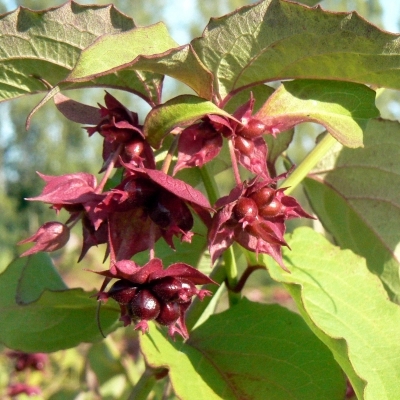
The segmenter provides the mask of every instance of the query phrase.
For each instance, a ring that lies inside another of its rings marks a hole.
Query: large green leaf
[[[356,12],[348,13],[336,13],[325,11],[319,7],[311,8],[291,2],[276,0],[267,0],[242,8],[226,16],[211,20],[202,37],[193,41],[192,43],[201,60],[214,75],[214,86],[216,94],[222,101],[229,95],[243,88],[263,82],[295,78],[343,80],[370,84],[399,89],[400,83],[397,71],[400,65],[399,35],[390,34],[381,30],[362,19]]]
[[[323,224],[342,248],[348,248],[366,258],[369,269],[381,278],[392,300],[400,303],[400,232],[399,228],[400,220],[400,162],[400,123],[382,120],[371,120],[367,127],[364,138],[364,149],[343,149],[327,156],[314,171],[310,179],[306,179],[305,184],[306,191],[312,206]]]
[[[332,351],[336,360],[347,374],[360,400],[396,400],[400,398],[400,340],[400,308],[389,300],[381,282],[366,267],[365,260],[348,250],[342,250],[332,245],[321,235],[309,228],[298,228],[288,240],[291,250],[284,250],[284,261],[290,273],[286,272],[268,257],[263,257],[274,280],[285,283],[296,301],[302,315],[313,331]]]
[[[257,304],[244,299],[239,304],[224,312],[213,316],[192,332],[187,343],[169,341],[164,334],[152,326],[149,334],[140,337],[141,347],[147,362],[152,366],[168,368],[172,385],[177,396],[186,400],[241,399],[263,400],[267,399],[284,400],[293,399],[316,400],[343,400],[345,387],[343,374],[326,347],[315,338],[299,316],[277,305]]]
[[[25,257],[20,260],[15,261],[12,265],[19,263],[23,264],[23,268],[20,275],[16,291],[16,296],[15,300],[20,304],[27,304],[38,299],[45,290],[60,291],[66,290],[67,287],[55,268],[48,254],[46,253],[40,252],[27,257]]]
[[[14,98],[19,96],[48,90],[47,85],[43,83],[41,79],[54,86],[68,75],[75,65],[82,51],[102,35],[129,31],[136,26],[131,18],[124,15],[111,6],[83,6],[73,2],[68,2],[61,6],[42,11],[34,11],[21,7],[15,11],[0,17],[0,59],[2,66],[0,74],[0,101]],[[142,72],[130,71],[126,73],[117,74],[75,86],[90,86],[94,84],[116,87],[124,87],[137,93],[150,102],[156,103],[159,99],[159,93],[162,82],[162,75]],[[109,56],[100,59],[113,57]]]
[[[284,83],[271,95],[267,101],[256,114],[255,117],[261,120],[273,130],[279,132],[289,129],[302,122],[315,122],[322,125],[340,142],[349,147],[358,147],[363,145],[363,133],[370,118],[379,117],[379,111],[375,105],[375,92],[364,85],[345,82],[309,80],[297,80]]]
[[[60,86],[71,88],[89,85],[118,86],[125,90],[136,89],[129,80],[136,75],[146,84],[147,91],[161,90],[157,81],[151,86],[151,77],[156,78],[160,74],[171,76],[191,87],[200,96],[211,100],[212,95],[212,76],[199,59],[191,45],[180,46],[171,39],[163,23],[143,28],[137,28],[129,32],[103,36],[91,46],[82,52],[81,57],[78,61],[76,67]],[[104,54],[112,54],[111,58],[102,56],[102,62],[97,64],[97,60]],[[160,92],[156,102],[160,102],[161,94]]]
[[[99,341],[101,337],[96,321],[96,302],[92,293],[85,292],[81,289],[61,290],[65,287],[55,275],[52,265],[47,262],[39,263],[37,256],[35,264],[27,258],[16,259],[0,276],[0,341],[8,347],[28,352],[49,352],[74,347],[82,342],[90,342]],[[119,309],[111,304],[108,304],[101,309],[101,324],[104,331],[108,332],[116,328],[119,314]],[[29,305],[20,305],[21,297],[24,302],[30,301]],[[36,277],[32,268],[37,268]],[[27,278],[32,280],[30,286]]]
[[[153,108],[147,116],[144,125],[144,132],[150,144],[154,147],[159,147],[164,137],[176,127],[188,126],[208,114],[216,114],[229,118],[233,118],[229,113],[219,108],[211,102],[199,97],[191,95],[181,95],[170,100],[163,104]]]

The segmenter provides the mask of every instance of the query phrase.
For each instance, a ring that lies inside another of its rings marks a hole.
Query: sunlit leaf
[[[212,316],[204,323],[194,330],[186,343],[170,341],[158,330],[153,326],[148,335],[140,336],[141,348],[147,361],[152,367],[167,367],[173,388],[179,398],[198,400],[222,399],[226,400],[250,398],[255,400],[276,399],[305,399],[343,400],[345,384],[343,375],[327,348],[313,335],[299,316],[279,306],[253,303],[244,298],[239,304],[225,312]]]
[[[285,283],[295,300],[303,317],[313,331],[331,350],[335,358],[349,377],[359,399],[367,399],[394,400],[400,398],[400,388],[398,384],[400,377],[400,343],[398,339],[400,332],[400,308],[389,300],[380,280],[368,270],[365,260],[348,250],[343,250],[330,244],[322,235],[309,228],[299,228],[288,241],[292,250],[284,250],[284,261],[290,273],[286,272],[269,258],[263,257],[267,263],[270,274],[275,280]]]
[[[208,114],[214,114],[224,116],[228,118],[233,118],[230,114],[215,105],[209,101],[199,97],[191,95],[182,95],[174,98],[161,105],[156,107],[147,115],[144,126],[144,132],[150,144],[155,147],[159,147],[164,137],[176,127],[183,127],[191,124]]]
[[[399,35],[384,32],[366,21],[355,12],[347,13],[337,13],[325,11],[319,7],[311,8],[296,3],[277,0],[267,0],[241,8],[226,16],[211,20],[202,37],[193,41],[193,47],[205,65],[214,75],[214,89],[217,96],[223,101],[227,95],[245,88],[263,82],[287,79],[325,79],[349,81],[399,89],[398,69],[400,65]]]
[[[364,135],[364,149],[344,149],[333,155],[328,155],[313,172],[312,179],[305,180],[305,187],[311,204],[321,221],[341,247],[350,249],[366,258],[369,269],[381,278],[392,300],[400,303],[400,277],[399,273],[400,257],[400,210],[399,192],[400,188],[400,125],[397,121],[371,120]]]
[[[112,6],[80,5],[74,2],[68,2],[61,6],[41,11],[34,11],[21,7],[10,13],[0,17],[0,58],[2,66],[0,76],[0,100],[6,100],[26,94],[35,93],[48,90],[42,79],[52,86],[65,79],[75,65],[82,51],[102,35],[128,31],[135,27],[133,20],[121,13]],[[152,74],[138,77],[135,72],[131,72],[129,76],[125,74],[120,80],[116,77],[98,83],[113,86],[119,86],[123,84],[122,78],[129,82],[129,88],[139,93],[146,98],[157,100],[161,76]],[[93,81],[88,84],[93,86]]]
[[[342,82],[328,81],[297,80],[283,83],[270,97],[257,113],[255,117],[261,120],[268,126],[270,130],[277,133],[289,129],[302,122],[315,122],[322,125],[340,142],[349,147],[360,147],[363,142],[363,133],[369,119],[379,116],[379,112],[375,105],[375,92],[363,85]]]

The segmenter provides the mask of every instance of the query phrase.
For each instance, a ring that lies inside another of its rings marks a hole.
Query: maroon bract
[[[98,273],[106,277],[105,281],[98,295],[98,299],[102,301],[112,298],[119,303],[121,311],[121,319],[126,327],[134,320],[136,329],[141,330],[144,334],[148,329],[147,321],[154,320],[162,325],[168,326],[168,333],[172,338],[176,332],[184,338],[188,338],[188,333],[185,322],[184,315],[192,300],[193,296],[198,296],[202,301],[205,296],[211,295],[210,291],[196,288],[196,285],[202,284],[217,283],[196,269],[184,263],[175,263],[164,269],[161,259],[154,258],[142,267],[129,260],[120,260],[109,270]],[[118,279],[109,290],[105,291],[106,284],[113,278]]]
[[[151,247],[153,243],[161,237],[173,248],[173,237],[177,236],[183,241],[190,242],[192,237],[193,217],[188,205],[203,219],[210,213],[211,206],[205,196],[200,192],[184,182],[157,170],[141,168],[136,168],[130,164],[122,164],[127,170],[127,176],[121,184],[106,194],[104,199],[96,208],[96,215],[101,219],[108,218],[109,232],[109,242],[112,261],[131,258],[135,254]]]
[[[86,129],[90,136],[97,132],[104,137],[103,152],[103,158],[105,162],[104,169],[107,165],[121,144],[123,148],[121,154],[122,160],[127,163],[131,162],[138,167],[142,166],[150,168],[155,168],[154,156],[151,148],[145,139],[142,130],[142,126],[139,122],[137,113],[130,111],[111,95],[107,92],[104,99],[106,107],[99,105],[101,118],[100,122],[94,127],[87,127]],[[115,166],[120,167],[118,161]]]
[[[104,197],[96,193],[97,180],[94,175],[87,173],[79,172],[81,173],[67,174],[59,176],[50,176],[39,173],[37,174],[47,183],[39,196],[25,199],[32,201],[40,201],[46,203],[52,204],[52,207],[57,211],[64,207],[68,212],[83,211],[85,203],[100,201]]]
[[[70,236],[70,232],[69,228],[65,225],[55,221],[51,221],[53,222],[48,222],[41,226],[35,234],[28,238],[18,242],[18,246],[19,245],[32,242],[36,243],[33,247],[21,254],[21,257],[31,255],[41,251],[48,252],[56,251],[64,246],[68,241]]]
[[[212,263],[235,241],[247,249],[254,252],[268,254],[272,257],[286,270],[282,260],[281,247],[287,245],[284,239],[285,227],[285,220],[299,217],[314,218],[304,211],[294,198],[284,194],[284,189],[273,189],[274,181],[260,181],[256,178],[249,182],[245,182],[235,187],[228,196],[222,198],[216,203],[217,212],[213,219],[212,225],[209,231],[208,242]]]

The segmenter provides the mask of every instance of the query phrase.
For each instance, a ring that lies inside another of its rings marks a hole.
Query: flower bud
[[[236,205],[235,206],[233,211],[235,216],[239,222],[244,221],[248,222],[252,222],[257,216],[258,214],[258,210],[256,202],[252,199],[250,198],[243,197],[239,198]]]
[[[146,320],[151,320],[157,318],[160,312],[160,304],[157,298],[147,289],[144,289],[139,291],[128,305],[128,311],[130,315],[133,319]]]
[[[19,242],[18,245],[32,242],[36,243],[32,248],[24,252],[20,257],[31,255],[41,251],[50,252],[57,250],[61,248],[68,242],[70,234],[70,229],[64,224],[54,221],[48,222],[41,226],[36,233],[32,236],[26,239]]]
[[[162,325],[168,326],[174,324],[178,319],[180,315],[180,304],[174,302],[170,302],[168,303],[162,303],[161,306],[160,312],[157,318],[156,317],[156,322],[160,323]]]
[[[247,139],[253,139],[257,137],[260,137],[266,130],[266,125],[261,121],[257,119],[253,118],[252,118],[245,124],[239,127],[237,131],[237,134]]]

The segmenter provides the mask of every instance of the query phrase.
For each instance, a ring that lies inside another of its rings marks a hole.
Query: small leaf
[[[400,341],[400,308],[389,300],[380,281],[366,267],[365,260],[348,250],[342,250],[329,243],[323,236],[308,228],[298,228],[288,242],[292,250],[284,249],[284,258],[290,273],[285,272],[275,263],[262,256],[267,265],[272,278],[287,285],[303,317],[315,334],[331,349],[335,358],[349,377],[359,399],[374,400],[397,400],[400,396],[400,388],[398,384],[400,377]]]
[[[98,38],[93,44],[83,50],[74,68],[65,81],[73,82],[77,82],[88,79],[88,77],[94,78],[102,75],[123,65],[131,62],[141,55],[152,55],[162,53],[173,48],[178,47],[178,45],[170,36],[164,23],[161,22],[147,27],[138,27],[128,31],[117,34],[104,35]]]
[[[161,144],[164,137],[176,127],[182,127],[190,125],[208,114],[214,114],[233,119],[231,115],[225,111],[219,108],[211,102],[196,96],[190,95],[182,95],[174,98],[161,105],[156,107],[150,111],[146,118],[144,126],[144,132],[150,144],[154,147],[158,148]]]
[[[0,315],[0,342],[10,348],[27,352],[50,352],[77,346],[80,342],[92,342],[100,340],[101,336],[96,321],[96,300],[92,297],[95,293],[89,293],[79,289],[75,289],[52,292],[46,288],[61,290],[61,284],[56,278],[42,277],[40,271],[33,279],[33,269],[38,264],[27,265],[27,259],[16,259],[0,276]],[[118,308],[108,304],[101,309],[101,327],[107,332],[116,329],[119,312]],[[18,297],[25,302],[31,302],[27,305],[20,305],[15,302]],[[49,265],[45,263],[41,266],[49,272]],[[29,287],[27,279],[34,280]],[[36,256],[34,260],[38,260],[41,258]],[[39,283],[38,278],[42,278]]]
[[[398,272],[400,263],[400,233],[399,229],[400,219],[400,203],[399,199],[400,183],[400,148],[399,144],[400,126],[398,122],[377,119],[369,121],[364,138],[364,149],[344,149],[324,158],[311,175],[312,179],[306,179],[305,188],[311,204],[323,224],[342,248],[348,248],[366,258],[369,269],[380,277],[392,300],[400,303],[400,277]]]
[[[379,112],[375,105],[375,92],[364,85],[354,84],[346,82],[299,80],[283,83],[267,101],[261,109],[256,113],[255,117],[261,120],[269,127],[272,132],[279,132],[289,129],[302,122],[315,122],[322,125],[340,142],[349,147],[358,147],[362,145],[363,132],[369,119],[379,116]]]
[[[213,74],[215,95],[221,100],[234,93],[250,86],[265,82],[289,79],[321,79],[340,80],[400,89],[400,82],[398,78],[399,56],[398,35],[388,33],[369,23],[355,12],[347,13],[336,13],[323,10],[319,6],[311,8],[293,2],[276,0],[266,0],[243,7],[223,17],[211,19],[201,38],[193,39],[192,44],[200,59]]]
[[[198,400],[222,399],[226,400],[247,398],[255,400],[276,399],[311,399],[340,400],[344,399],[345,383],[342,372],[325,346],[316,339],[299,316],[279,306],[253,303],[244,298],[239,304],[224,312],[213,316],[192,332],[187,342],[183,343],[169,341],[164,334],[152,326],[149,334],[140,337],[141,347],[147,362],[153,367],[165,367],[169,369],[169,375],[174,391],[179,398]]]

